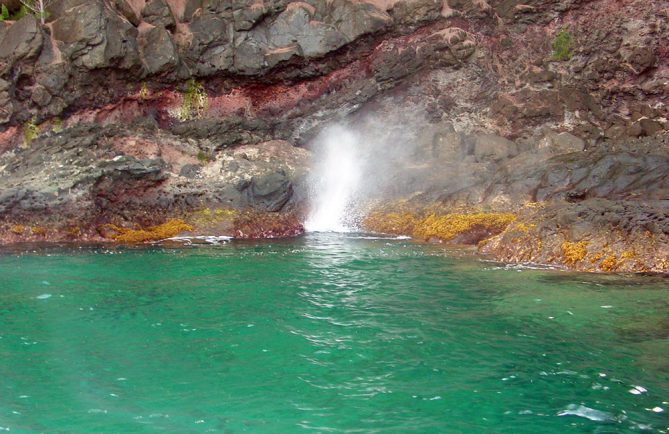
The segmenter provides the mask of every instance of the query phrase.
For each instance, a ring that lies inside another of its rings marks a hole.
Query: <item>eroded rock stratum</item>
[[[491,232],[479,226],[455,242],[481,242],[481,249],[499,259],[563,264],[577,269],[611,271],[668,270],[669,148],[667,136],[669,87],[669,1],[659,0],[308,0],[299,3],[282,0],[57,0],[51,3],[45,27],[31,15],[0,23],[0,231],[3,241],[72,239],[97,240],[112,236],[106,228],[156,225],[177,217],[199,230],[275,236],[298,233],[305,202],[310,143],[327,124],[341,123],[368,135],[376,155],[397,154],[382,172],[389,180],[371,196],[380,211],[413,213],[423,219],[451,212],[514,214],[515,222]],[[247,211],[252,210],[264,228],[254,229]]]

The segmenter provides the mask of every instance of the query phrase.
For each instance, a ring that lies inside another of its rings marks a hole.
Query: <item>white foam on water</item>
[[[373,240],[409,240],[412,238],[409,236],[375,236],[371,235],[367,236],[360,235],[362,236],[346,236],[347,239],[352,239]]]
[[[593,421],[604,422],[611,422],[615,420],[613,416],[609,413],[602,411],[590,408],[583,405],[569,404],[565,410],[563,410],[556,415],[561,416],[575,416],[585,418]]]
[[[107,414],[108,412],[109,411],[105,409],[93,408],[91,409],[89,409],[88,412],[90,414]]]
[[[646,389],[642,386],[633,385],[632,389],[629,390],[629,393],[636,395],[640,395],[647,392],[647,389]]]
[[[163,241],[172,241],[181,242],[187,244],[199,243],[206,244],[214,244],[212,245],[224,244],[233,239],[233,237],[227,236],[210,236],[188,236],[174,237],[168,238]]]
[[[52,294],[45,293],[37,296],[35,298],[40,300],[44,300],[49,298],[52,297]]]

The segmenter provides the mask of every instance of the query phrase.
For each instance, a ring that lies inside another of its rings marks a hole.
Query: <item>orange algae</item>
[[[638,256],[636,254],[634,251],[626,250],[620,254],[619,258],[613,253],[610,254],[601,262],[600,267],[601,270],[607,272],[613,272],[619,270],[623,266],[626,261],[634,259]],[[635,267],[639,268],[637,264],[635,262]]]
[[[590,258],[590,263],[593,264],[597,263],[599,261],[603,258],[604,254],[600,252],[595,254]]]
[[[38,236],[45,236],[47,232],[46,228],[39,226],[35,226],[31,228],[31,230],[32,234]]]
[[[219,232],[223,230],[232,228],[234,219],[238,216],[239,212],[238,210],[230,209],[218,209],[205,208],[189,213],[187,217],[189,222],[190,222],[199,230],[214,231]]]
[[[438,216],[433,214],[418,223],[413,233],[414,237],[419,239],[428,240],[432,238],[437,238],[444,241],[448,241],[459,235],[468,233],[477,230],[483,230],[490,233],[490,235],[500,233],[510,224],[516,219],[516,215],[509,213],[474,213],[470,214],[449,214]]]
[[[536,227],[536,225],[534,224],[517,223],[513,228],[513,230],[523,233],[528,233],[528,232]]]
[[[193,230],[193,227],[181,219],[171,219],[160,225],[142,229],[133,229],[120,227],[112,224],[103,225],[104,230],[105,228],[117,233],[110,238],[118,242],[129,243],[139,243],[151,241],[156,241],[176,236],[180,233]]]
[[[67,228],[65,232],[66,232],[67,236],[74,238],[76,238],[80,236],[82,231],[81,232],[81,228],[78,226],[69,226],[71,227]]]
[[[490,236],[501,232],[517,218],[514,214],[508,213],[479,212],[473,213],[452,213],[440,215],[435,213],[431,214],[426,217],[421,217],[410,212],[398,212],[394,213],[372,212],[365,218],[363,225],[366,229],[378,232],[402,235],[411,235],[415,238],[424,240],[437,239],[448,241],[460,235],[465,235],[477,231],[483,231]]]
[[[636,258],[636,253],[633,251],[623,251],[623,253],[621,255],[621,260],[625,260],[632,259]]]
[[[377,232],[400,235],[408,235],[412,234],[417,224],[420,220],[413,214],[408,212],[394,213],[373,212],[366,216],[363,222],[363,226],[368,229]]]
[[[11,232],[17,235],[22,235],[25,231],[25,227],[22,225],[18,225],[18,224],[10,227],[10,232]]]
[[[565,264],[572,265],[584,259],[588,253],[586,248],[588,243],[584,241],[578,242],[577,243],[565,241],[561,246]]]
[[[608,272],[612,272],[616,270],[618,268],[619,264],[619,263],[615,255],[609,255],[604,259],[600,265],[601,270]]]

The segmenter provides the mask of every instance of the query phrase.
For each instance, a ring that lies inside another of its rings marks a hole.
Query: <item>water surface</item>
[[[481,261],[466,253],[406,241],[335,235],[312,235],[289,241],[248,243],[233,242],[220,246],[175,249],[164,247],[134,249],[114,248],[6,250],[0,255],[0,432],[253,432],[598,433],[667,432],[669,417],[669,280],[661,277],[601,276],[508,267]]]

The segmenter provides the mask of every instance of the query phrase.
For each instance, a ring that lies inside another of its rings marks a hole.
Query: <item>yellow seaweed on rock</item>
[[[617,270],[619,265],[619,263],[615,255],[609,255],[604,259],[600,265],[600,269],[603,271],[608,272],[612,272]]]
[[[588,253],[586,248],[588,243],[584,241],[578,242],[571,242],[565,241],[561,246],[565,264],[572,265],[584,259]]]
[[[33,226],[31,229],[32,234],[38,236],[44,236],[48,233],[47,232],[46,228],[39,226]]]
[[[156,241],[176,236],[182,232],[193,230],[193,227],[181,219],[171,219],[160,225],[142,229],[134,229],[119,227],[115,225],[111,224],[104,225],[105,228],[118,233],[111,237],[116,241],[124,243],[139,243],[151,241]]]
[[[510,213],[485,213],[462,214],[448,214],[440,216],[432,214],[417,224],[413,233],[414,238],[426,240],[433,238],[437,238],[444,241],[450,240],[459,235],[464,234],[477,229],[482,229],[492,233],[498,233],[502,231],[517,218],[515,215]]]
[[[424,240],[437,239],[448,241],[459,235],[468,233],[475,230],[483,230],[488,232],[492,235],[501,232],[517,218],[514,214],[508,213],[479,212],[473,213],[451,213],[441,215],[434,213],[425,218],[410,212],[394,212],[386,213],[382,211],[374,211],[367,215],[362,225],[365,229],[377,232],[402,235],[411,235],[415,238]]]
[[[626,261],[631,260],[636,258],[636,252],[629,250],[625,250],[620,254],[619,259],[614,252],[610,254],[601,262],[600,267],[601,270],[607,272],[612,272],[620,270],[625,265]],[[639,268],[635,262],[634,266]]]
[[[528,233],[528,232],[536,227],[536,225],[534,224],[517,223],[513,228],[513,230],[523,233]]]
[[[22,225],[17,224],[10,227],[10,232],[17,235],[23,235],[23,234],[25,231],[25,227]]]
[[[215,223],[219,223],[223,221],[232,221],[239,213],[239,211],[232,209],[218,209],[205,208],[192,212],[188,215],[188,220],[192,222],[197,226]]]
[[[636,254],[634,251],[626,250],[627,251],[623,251],[621,255],[621,260],[625,260],[632,259],[636,258]]]
[[[363,222],[363,225],[366,229],[382,233],[401,235],[411,235],[413,232],[419,219],[413,214],[408,212],[394,213],[372,212],[366,216]]]

